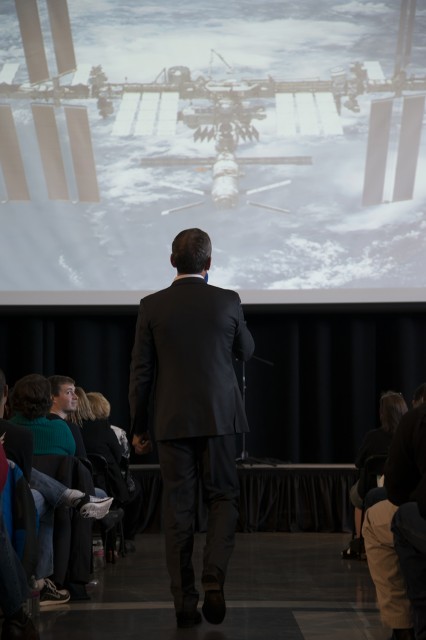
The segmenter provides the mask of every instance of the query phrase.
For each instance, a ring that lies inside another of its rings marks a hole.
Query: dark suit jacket
[[[175,280],[169,288],[150,295],[141,300],[132,355],[129,395],[132,431],[138,435],[148,428],[150,397],[153,385],[153,421],[156,440],[164,440],[187,437],[225,435],[249,430],[233,365],[233,356],[244,361],[253,356],[254,342],[244,320],[240,299],[236,292],[208,285],[202,278],[188,277]]]

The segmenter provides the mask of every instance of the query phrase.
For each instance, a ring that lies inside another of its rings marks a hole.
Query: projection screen
[[[158,0],[154,2],[134,0],[1,0],[0,9],[0,303],[4,305],[83,304],[136,304],[143,294],[168,286],[174,274],[169,262],[171,240],[182,228],[199,227],[209,232],[214,246],[209,283],[238,290],[244,303],[379,302],[426,301],[426,145],[424,132],[426,81],[426,6],[413,0],[291,1]]]

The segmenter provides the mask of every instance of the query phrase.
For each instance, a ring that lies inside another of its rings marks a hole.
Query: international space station
[[[241,79],[219,51],[211,50],[234,75],[215,79],[209,74],[192,78],[191,70],[185,66],[173,66],[161,70],[151,83],[110,83],[101,65],[76,64],[67,0],[46,0],[57,70],[52,73],[47,62],[37,0],[14,0],[29,79],[28,83],[15,83],[19,65],[6,62],[0,68],[0,162],[8,200],[27,201],[31,199],[22,152],[14,118],[14,103],[25,98],[30,103],[48,196],[52,200],[101,201],[89,118],[85,100],[96,97],[100,117],[112,122],[111,137],[141,139],[148,136],[171,140],[177,135],[178,129],[191,130],[194,142],[209,143],[210,153],[204,157],[191,157],[168,154],[141,156],[140,167],[169,167],[171,180],[162,185],[198,196],[197,200],[161,212],[166,214],[201,205],[209,195],[217,209],[231,209],[238,206],[243,195],[247,204],[282,212],[289,210],[253,199],[257,194],[289,185],[289,177],[250,189],[241,189],[240,180],[243,166],[311,165],[316,161],[311,155],[267,156],[239,154],[241,143],[262,144],[259,124],[268,117],[266,106],[272,104],[275,112],[276,136],[285,140],[303,139],[344,135],[341,116],[343,110],[359,111],[359,96],[372,94],[362,200],[363,207],[383,203],[384,184],[388,167],[388,147],[395,100],[402,103],[396,166],[393,178],[393,202],[413,199],[425,105],[426,77],[413,77],[407,73],[415,24],[416,0],[401,0],[394,73],[387,79],[378,60],[356,62],[348,69],[336,68],[328,79],[289,81],[271,77]],[[173,169],[193,166],[211,169],[210,187],[205,189],[183,187],[173,181]],[[59,110],[63,111],[72,162],[66,162],[60,140]]]

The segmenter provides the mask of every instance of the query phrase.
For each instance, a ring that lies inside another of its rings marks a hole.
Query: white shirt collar
[[[195,277],[200,278],[204,280],[204,276],[200,274],[180,274],[175,277],[173,281],[179,280],[185,278],[193,278]]]

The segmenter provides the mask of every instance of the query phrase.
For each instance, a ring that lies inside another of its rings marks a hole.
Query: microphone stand
[[[265,464],[265,461],[258,458],[250,457],[246,448],[246,432],[242,432],[242,451],[240,457],[236,459],[236,462],[242,464]],[[245,366],[246,362],[242,361],[242,374],[241,378],[242,384],[242,398],[244,411],[246,407],[246,379]],[[272,362],[256,356],[252,356],[252,360],[257,360],[269,366],[274,366],[274,363]]]

